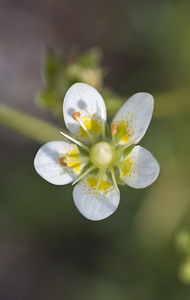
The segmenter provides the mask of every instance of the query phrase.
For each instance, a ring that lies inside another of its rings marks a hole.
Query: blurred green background
[[[0,156],[0,299],[7,300],[45,299],[88,300],[169,300],[190,299],[190,214],[189,159],[190,101],[190,5],[189,0],[175,1],[136,0],[132,1],[95,0],[53,0],[24,1],[2,0],[0,6],[0,101],[15,108],[52,123],[60,128],[64,126],[63,120],[60,116],[60,101],[69,85],[76,81],[87,81],[95,86],[103,93],[109,109],[109,118],[113,116],[121,102],[134,93],[140,91],[146,91],[155,95],[155,109],[152,122],[145,136],[140,144],[152,152],[160,163],[161,171],[158,180],[151,186],[143,190],[136,190],[122,186],[120,206],[114,215],[104,221],[92,222],[85,219],[80,215],[73,203],[71,186],[53,186],[38,176],[33,167],[33,160],[37,151],[42,144],[0,124],[1,143]],[[55,72],[52,77],[52,59]],[[3,119],[0,111],[0,123]]]

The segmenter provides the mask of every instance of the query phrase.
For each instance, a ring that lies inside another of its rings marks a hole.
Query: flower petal
[[[80,123],[73,119],[72,115],[77,112],[80,114],[80,118],[85,127],[86,127],[92,136],[96,139],[101,135],[106,119],[106,109],[104,101],[102,97],[96,89],[92,87],[87,84],[81,83],[77,83],[72,85],[70,89],[66,93],[63,104],[63,112],[65,123],[69,131],[78,139],[88,144],[92,143],[87,132],[83,129]]]
[[[122,145],[133,142],[135,145],[141,140],[145,133],[150,123],[153,111],[154,104],[154,100],[151,94],[142,92],[143,93],[137,93],[130,97],[121,107],[112,121],[112,124],[116,124],[117,126],[116,143]]]
[[[135,146],[131,152],[123,162],[122,166],[120,168],[120,176],[121,180],[125,182],[128,185],[134,188],[144,188],[148,186],[154,182],[157,178],[158,177],[160,168],[158,162],[150,152],[144,148],[140,146]]]
[[[97,187],[98,183],[98,179],[92,175],[87,177],[76,185],[73,191],[74,202],[76,206],[82,215],[88,219],[96,221],[104,219],[114,213],[117,208],[119,204],[120,198],[120,194],[115,188],[111,182],[106,177],[101,181],[98,188]]]
[[[77,159],[79,155],[78,147],[74,144],[70,144],[66,142],[62,141],[54,141],[45,144],[40,148],[35,157],[34,161],[34,165],[37,172],[40,176],[49,182],[56,185],[63,185],[69,183],[73,181],[77,178],[81,171],[84,165],[79,162],[69,162],[65,164],[60,162],[60,157],[66,157],[69,159]]]

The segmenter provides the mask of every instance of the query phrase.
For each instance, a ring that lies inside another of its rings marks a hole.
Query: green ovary
[[[90,160],[95,167],[102,168],[111,168],[115,162],[116,160],[115,150],[112,146],[112,145],[106,142],[100,142],[98,143],[93,145],[90,151]]]

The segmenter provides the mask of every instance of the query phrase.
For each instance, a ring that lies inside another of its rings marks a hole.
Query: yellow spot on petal
[[[134,164],[132,160],[132,158],[130,155],[123,163],[123,167],[121,168],[122,176],[122,177],[126,177],[127,176],[131,177],[132,170],[133,168],[133,172],[135,172],[134,168]]]
[[[88,130],[88,131],[93,132],[99,132],[101,129],[101,125],[99,123],[97,117],[96,119],[94,114],[92,117],[91,117],[87,115],[86,115],[81,118],[83,123]],[[86,131],[81,127],[83,126],[80,126],[80,135],[81,137],[86,136],[87,136],[87,135]]]
[[[75,173],[79,174],[78,173],[80,172],[81,168],[81,163],[76,161],[72,161],[74,162],[67,162],[67,166],[74,169]],[[68,160],[71,159],[77,159],[79,156],[79,152],[77,148],[78,147],[73,147],[73,148],[70,152],[69,150]]]
[[[106,191],[104,192],[107,193],[107,191],[112,185],[109,181],[105,180],[101,180],[100,184],[98,188],[98,190],[102,191]],[[87,182],[89,186],[92,190],[96,190],[98,182],[98,179],[89,177],[87,178]]]
[[[129,137],[131,136],[130,131],[128,124],[128,122],[126,123],[127,122],[122,123],[124,122],[119,122],[117,125],[117,133],[122,141],[127,142],[129,141]]]

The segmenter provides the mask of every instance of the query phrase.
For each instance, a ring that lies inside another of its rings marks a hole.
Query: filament
[[[99,170],[98,176],[98,180],[96,188],[96,192],[97,191],[99,187],[105,173],[105,170]]]
[[[136,140],[140,137],[139,136],[135,138],[130,141],[122,147],[116,151],[118,152],[116,153],[120,154],[126,149],[133,144],[135,144]]]
[[[102,125],[101,123],[102,131],[102,139],[105,140],[105,122],[102,118]]]
[[[119,191],[119,190],[116,179],[115,175],[114,170],[112,167],[110,170],[113,183],[117,191],[118,193]]]
[[[74,120],[78,122],[81,126],[83,129],[87,134],[92,141],[93,142],[95,142],[95,139],[91,134],[87,128],[82,121],[80,117],[81,114],[79,112],[75,112],[72,116]]]
[[[78,177],[72,184],[73,185],[82,179],[94,169],[96,168],[92,165],[92,166],[88,168],[85,172]]]
[[[61,131],[59,132],[68,139],[70,140],[81,147],[85,150],[89,152],[90,151],[89,147],[88,147],[79,141],[72,137]]]

